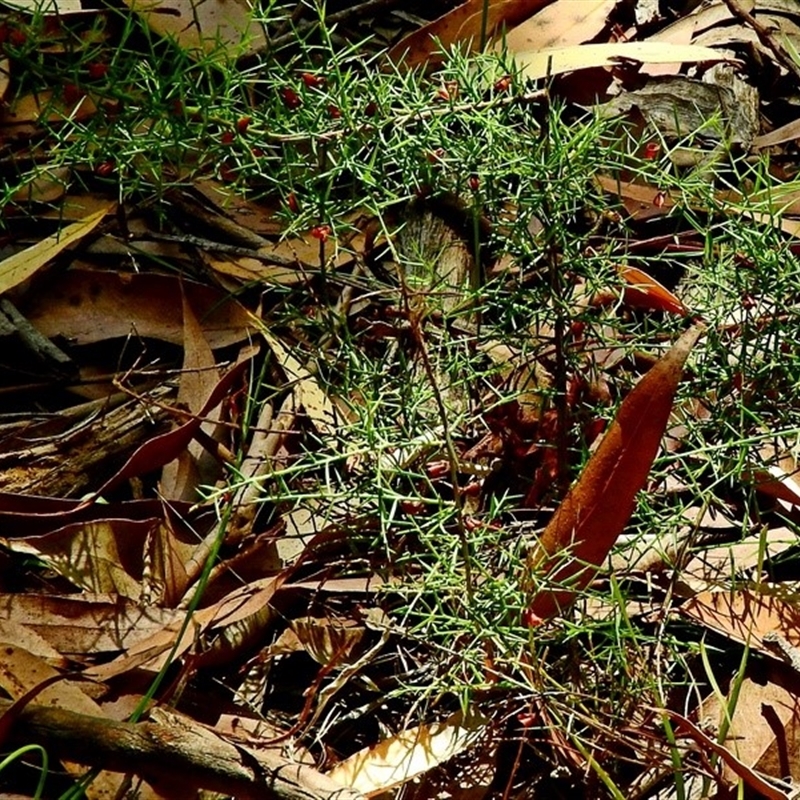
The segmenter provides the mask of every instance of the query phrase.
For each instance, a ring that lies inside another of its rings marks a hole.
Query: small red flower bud
[[[310,235],[323,243],[327,241],[333,231],[330,226],[326,224],[318,225],[311,229]]]
[[[252,117],[246,116],[239,119],[236,124],[236,128],[239,134],[244,135],[247,131],[252,120]]]
[[[175,116],[184,116],[184,106],[181,100],[177,98],[172,98],[170,105],[170,113]]]
[[[369,117],[373,117],[377,114],[378,110],[378,106],[374,101],[370,101],[366,106],[364,110],[365,116]]]
[[[662,191],[658,191],[653,200],[653,205],[657,208],[662,208],[666,201],[666,194]]]
[[[331,119],[339,119],[342,115],[340,109],[336,106],[330,103],[327,108],[328,113]]]
[[[280,91],[280,95],[283,102],[286,107],[291,110],[294,110],[298,108],[302,105],[302,100],[295,90],[290,87],[283,87]]]
[[[296,196],[294,192],[290,192],[287,197],[286,202],[287,206],[292,213],[297,214],[300,209],[299,203]]]
[[[88,64],[87,69],[90,79],[95,80],[99,80],[107,75],[109,68],[107,64],[102,62],[92,62]]]
[[[234,142],[235,136],[232,131],[224,131],[220,136],[220,142],[225,145],[229,145]]]
[[[429,151],[426,155],[428,161],[433,164],[438,162],[442,160],[445,155],[445,150],[440,147],[433,151]]]
[[[468,179],[468,184],[469,188],[473,191],[477,191],[480,187],[480,179],[478,175],[472,174]]]
[[[264,154],[264,152],[261,148],[257,147],[253,147],[251,150],[253,157],[258,158],[262,157]]]

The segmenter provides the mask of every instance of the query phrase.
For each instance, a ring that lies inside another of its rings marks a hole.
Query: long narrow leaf
[[[599,446],[587,463],[580,478],[571,488],[528,557],[524,582],[531,597],[531,611],[539,618],[552,617],[571,602],[575,590],[586,585],[592,578],[630,518],[637,494],[644,486],[667,424],[686,358],[706,327],[699,322],[684,333],[668,353],[663,356],[639,382],[625,399]]]

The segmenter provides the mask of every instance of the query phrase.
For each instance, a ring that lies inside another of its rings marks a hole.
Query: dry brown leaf
[[[711,591],[702,592],[679,607],[682,615],[732,640],[755,647],[771,655],[775,652],[760,644],[765,634],[777,631],[794,647],[800,647],[800,595],[783,586],[769,587],[761,583],[758,588]]]
[[[595,175],[594,180],[602,191],[619,196],[622,200],[626,210],[634,220],[642,220],[654,216],[666,215],[675,203],[668,193],[663,192],[656,186],[641,183],[620,181],[612,177],[603,175]]]
[[[46,535],[0,540],[11,551],[36,556],[75,585],[91,593],[120,595],[135,601],[141,597],[142,557],[145,539],[158,524],[158,520],[135,520],[108,519],[69,525]]]
[[[729,23],[735,19],[726,4],[720,0],[714,0],[714,2],[704,5],[693,12],[682,16],[674,22],[648,37],[646,41],[677,45],[689,44],[693,39],[695,35],[722,23]]]
[[[511,53],[534,51],[579,44],[592,39],[602,31],[606,24],[607,17],[616,5],[618,0],[557,0],[507,32],[502,40],[496,44],[498,50],[504,47]]]
[[[0,615],[6,622],[28,628],[61,654],[85,656],[124,650],[183,617],[183,612],[148,606],[140,606],[122,597],[84,594],[66,596],[27,594],[0,594]]]
[[[787,464],[775,464],[763,467],[754,466],[742,472],[742,479],[753,486],[756,490],[776,499],[781,500],[790,505],[800,505],[800,482],[797,467],[794,463],[794,459],[790,457]]]
[[[213,605],[195,612],[173,653],[173,647],[178,639],[178,633],[183,623],[184,615],[138,642],[115,660],[105,664],[89,668],[85,674],[99,680],[106,680],[138,668],[154,671],[159,671],[170,656],[176,659],[200,643],[205,632],[212,630],[228,632],[229,627],[231,637],[238,636],[241,630],[251,626],[246,632],[251,637],[258,636],[274,615],[270,601],[286,580],[286,575],[282,573],[241,587]],[[203,651],[205,662],[212,662],[215,658],[230,659],[231,651],[228,640],[219,644],[217,652],[211,648]],[[241,640],[236,645],[252,644]]]
[[[172,276],[149,273],[126,274],[107,271],[78,269],[56,276],[29,298],[23,310],[29,320],[45,336],[51,338],[61,335],[80,345],[131,335],[154,338],[180,345],[184,335],[180,298],[182,286],[210,345],[215,349],[245,340],[253,333],[253,322],[244,308],[221,291]]]
[[[0,617],[0,642],[14,642],[17,646],[22,648],[38,658],[45,661],[52,667],[60,669],[68,669],[69,661],[60,653],[43,637],[31,628],[7,618]]]
[[[102,220],[115,206],[115,202],[107,202],[101,209],[66,227],[60,231],[13,255],[0,262],[0,294],[4,293],[27,280],[69,246],[83,238],[93,231]]]
[[[10,61],[6,58],[2,58],[0,61],[0,102],[4,99],[9,86],[11,78],[10,71]]]
[[[623,292],[623,298],[625,303],[632,306],[641,307],[673,313],[685,316],[689,314],[687,307],[670,291],[659,282],[643,271],[635,267],[624,265],[617,268],[627,285]]]
[[[492,36],[504,26],[513,27],[549,4],[554,0],[489,0],[488,7],[483,0],[468,0],[465,3],[408,35],[390,49],[388,55],[391,60],[399,62],[408,67],[414,67],[436,58],[438,53],[460,42],[468,42],[473,49],[479,48],[485,7],[489,9],[485,27],[488,36]]]
[[[784,526],[766,531],[765,535],[755,534],[742,540],[704,549],[696,555],[680,570],[675,586],[676,594],[683,597],[691,596],[701,591],[726,585],[733,577],[755,567],[764,559],[778,555],[796,545],[797,535]]]
[[[183,342],[184,356],[177,399],[180,406],[187,409],[193,414],[198,414],[221,377],[211,348],[187,298],[186,293],[182,292],[182,311],[184,330]],[[182,500],[193,501],[197,499],[197,490],[200,485],[213,485],[219,473],[218,463],[199,442],[193,440],[177,459],[164,466],[160,483],[160,494],[168,500]],[[202,431],[213,439],[222,410],[218,406],[205,415],[207,420],[201,427]]]
[[[762,778],[727,749],[702,732],[699,728],[686,718],[669,710],[663,710],[675,724],[678,732],[684,731],[708,754],[713,753],[720,757],[730,770],[748,786],[756,791],[760,797],[764,797],[768,800],[787,800],[787,795]]]
[[[18,136],[35,134],[40,131],[37,123],[42,120],[54,125],[68,118],[73,121],[83,121],[96,114],[97,108],[90,96],[84,95],[69,103],[50,91],[43,91],[36,94],[23,95],[15,99],[8,107],[0,110],[0,125],[13,128],[8,133]]]
[[[306,271],[298,267],[290,267],[263,263],[262,260],[249,257],[239,257],[235,258],[219,257],[209,254],[204,254],[204,260],[209,267],[220,275],[234,279],[238,282],[250,283],[254,282],[265,285],[298,286],[308,281],[308,275]]]
[[[13,203],[51,203],[65,195],[72,172],[71,167],[50,167],[45,169],[15,191],[11,198]],[[102,199],[102,208],[108,208],[108,200]],[[80,217],[86,217],[85,212]]]
[[[78,221],[92,214],[108,207],[108,199],[97,193],[70,193],[65,196],[60,203],[54,206],[49,205],[37,210],[37,218],[71,222]],[[100,234],[95,241],[100,241],[104,238]],[[91,250],[91,245],[87,250]]]
[[[191,54],[214,54],[220,58],[231,57],[235,58],[252,53],[266,46],[266,37],[261,25],[254,18],[252,6],[245,0],[125,0],[127,6],[145,19],[149,27],[160,35],[171,38]]]
[[[333,663],[345,663],[358,657],[357,652],[367,632],[365,627],[354,620],[316,617],[300,617],[291,621],[290,627],[303,649],[318,663],[324,666]]]
[[[485,732],[486,720],[477,714],[465,718],[459,711],[440,723],[419,726],[402,732],[382,741],[373,747],[361,750],[333,767],[327,775],[344,786],[356,789],[368,797],[379,794],[429,771],[476,744]]]
[[[698,719],[709,720],[720,725],[731,715],[725,738],[721,743],[743,764],[762,774],[785,780],[790,775],[794,782],[800,779],[800,708],[797,701],[796,675],[788,676],[785,669],[779,667],[769,670],[771,679],[764,681],[763,670],[750,669],[738,689],[735,702],[728,697],[723,707],[720,696],[713,695],[702,702],[698,710]],[[722,780],[729,786],[734,786],[739,778],[728,764],[724,762]]]
[[[688,45],[674,45],[655,42],[621,42],[610,44],[589,44],[559,48],[554,48],[540,52],[530,51],[516,53],[516,57],[521,67],[522,76],[532,80],[538,80],[548,76],[590,68],[615,66],[624,61],[647,63],[688,63],[730,61],[729,57],[711,48]]]
[[[302,406],[311,421],[318,431],[324,435],[333,437],[336,433],[338,428],[339,415],[335,407],[321,387],[316,379],[284,346],[281,342],[264,328],[262,334],[273,351],[280,366],[286,374],[287,378],[293,385],[295,398],[298,406]]]
[[[706,328],[701,324],[696,324],[682,335],[672,348],[646,374],[623,401],[616,416],[578,479],[559,506],[527,559],[525,579],[531,599],[531,612],[540,618],[551,618],[571,602],[575,588],[585,586],[592,578],[630,518],[638,492],[644,487],[669,419],[675,392],[682,377],[684,361]]]
[[[800,118],[778,128],[768,133],[756,137],[753,141],[752,145],[754,150],[761,149],[785,143],[800,138]]]
[[[32,13],[42,13],[46,16],[51,15],[59,15],[83,13],[98,13],[93,9],[84,9],[82,5],[82,0],[39,0],[3,0],[4,4],[25,11]]]

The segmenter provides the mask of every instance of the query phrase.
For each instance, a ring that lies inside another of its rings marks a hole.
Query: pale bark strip
[[[276,752],[232,743],[187,719],[178,724],[168,725],[150,722],[136,723],[120,722],[32,704],[24,709],[12,727],[10,738],[16,744],[35,743],[42,745],[51,756],[107,770],[136,774],[154,782],[179,780],[182,787],[211,790],[247,800],[365,800],[359,792],[341,786],[313,768],[287,760]],[[0,699],[0,715],[12,705],[9,700]]]

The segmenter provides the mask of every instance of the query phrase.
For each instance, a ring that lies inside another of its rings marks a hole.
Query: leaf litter
[[[102,719],[101,699],[148,711],[160,734],[187,727],[212,749],[263,723],[271,732],[254,740],[280,768],[294,769],[286,750],[316,749],[318,769],[307,766],[277,792],[332,796],[338,783],[370,796],[402,787],[416,795],[520,796],[526,784],[564,793],[563,769],[581,797],[642,782],[619,766],[640,759],[665,782],[676,759],[665,720],[694,741],[699,758],[686,753],[680,770],[725,792],[740,782],[765,796],[785,796],[776,781],[799,774],[779,743],[794,734],[796,599],[789,580],[797,511],[793,442],[765,419],[748,429],[738,466],[719,474],[714,452],[734,463],[738,455],[696,435],[715,413],[725,419],[757,397],[791,392],[745,373],[742,360],[777,315],[792,323],[794,308],[742,288],[740,316],[717,319],[692,289],[701,252],[753,275],[758,264],[680,221],[705,214],[724,235],[726,222],[747,218],[778,236],[797,233],[791,109],[728,77],[762,62],[783,90],[794,74],[786,55],[799,40],[796,9],[779,4],[712,3],[669,20],[656,14],[626,15],[621,3],[467,2],[410,31],[407,17],[388,11],[396,69],[443,66],[445,50],[463,43],[477,53],[486,37],[518,58],[519,74],[499,75],[470,110],[542,100],[526,81],[548,78],[551,97],[581,105],[588,89],[605,118],[623,118],[644,145],[635,155],[664,168],[589,175],[599,207],[573,258],[607,259],[609,268],[590,286],[566,258],[571,320],[514,322],[515,337],[504,336],[491,308],[473,309],[468,298],[479,264],[513,293],[563,266],[540,237],[547,213],[529,215],[526,230],[546,256],[523,255],[502,232],[530,211],[511,202],[495,220],[456,193],[439,207],[423,185],[416,209],[397,207],[380,220],[365,206],[299,232],[290,215],[305,212],[291,187],[268,201],[235,191],[239,165],[224,157],[214,180],[197,154],[159,216],[108,189],[118,165],[110,154],[88,165],[43,170],[5,197],[0,292],[43,339],[67,351],[78,372],[69,383],[26,360],[3,375],[0,632],[5,639],[3,687],[11,699],[73,668],[103,683],[92,688],[59,680],[44,690],[66,709]],[[42,134],[121,111],[101,90],[105,64],[88,64],[89,89],[67,85],[18,92],[27,17],[17,10],[4,22],[0,125],[5,149],[47,163]],[[128,5],[191,60],[258,57],[270,39],[244,3],[210,3],[184,20],[184,7]],[[703,503],[727,508],[735,540],[708,545],[703,512],[683,521],[677,547],[641,563],[624,532],[648,527],[642,490],[664,505],[699,490]],[[704,699],[638,686],[610,709],[603,694],[610,684],[592,644],[606,636],[598,598],[617,623],[652,637],[616,643],[631,677],[673,658]],[[709,171],[731,145],[742,150],[772,149],[774,192],[747,177],[734,186],[716,186]],[[378,394],[340,379],[348,370],[331,355],[355,340],[357,357],[385,378]],[[457,112],[458,82],[432,80],[436,100],[403,122]],[[301,94],[283,87],[281,101],[289,113],[323,95],[326,80],[308,71]],[[470,387],[446,361],[448,351],[466,359],[474,343],[485,373]],[[670,170],[697,168],[710,190],[693,194],[668,186]],[[724,363],[718,388],[692,385],[713,344]],[[197,783],[235,794],[261,778],[219,773]],[[664,631],[688,622],[695,653],[678,655]],[[330,142],[354,130],[335,126],[343,111],[326,97]],[[757,652],[739,674],[729,667],[737,642]],[[459,231],[497,229],[492,253]],[[138,796],[171,796],[159,769]],[[443,229],[454,247],[446,259],[424,240]],[[466,789],[464,759],[484,762],[481,781]],[[415,425],[406,426],[408,389],[429,386],[415,401]],[[451,158],[443,147],[424,155],[432,171]],[[186,723],[152,706],[154,699],[196,719]],[[374,424],[375,411],[393,403],[392,425]],[[431,540],[451,555],[426,567]],[[478,198],[488,176],[472,174],[466,186]],[[175,682],[147,692],[171,668]],[[291,25],[314,27],[299,7]],[[233,127],[243,137],[252,123],[242,115]],[[254,759],[236,744],[244,770]],[[106,776],[89,791],[104,797]],[[572,650],[562,633],[575,625]]]

